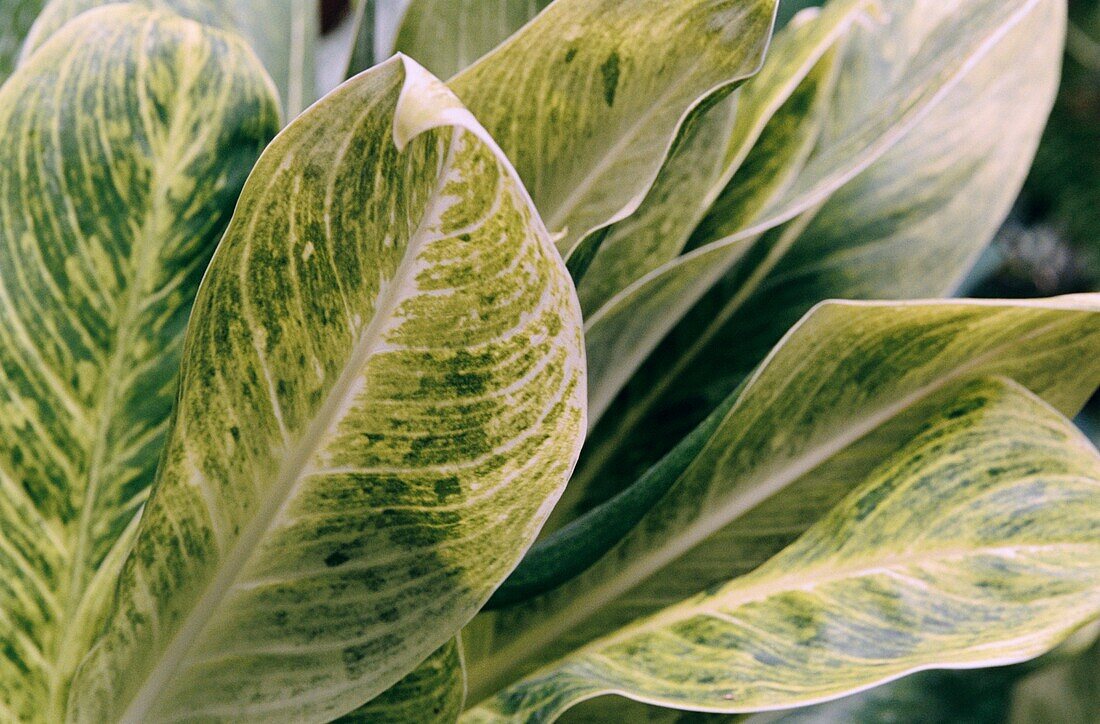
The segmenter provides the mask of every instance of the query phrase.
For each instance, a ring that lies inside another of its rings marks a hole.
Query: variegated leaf
[[[501,43],[550,4],[550,0],[412,0],[405,12],[397,33],[395,50],[408,54],[440,78],[448,78],[463,70]]]
[[[806,155],[817,139],[820,112],[806,106],[814,97],[813,87],[828,96],[830,82],[805,81],[815,67],[827,79],[836,59],[822,60],[845,36],[851,24],[860,19],[872,0],[836,0],[820,18],[815,11],[801,16],[798,29],[788,28],[775,36],[761,71],[746,82],[740,91],[686,126],[669,159],[638,211],[612,227],[577,288],[587,317],[595,314],[619,292],[678,256],[687,246],[690,237],[722,195],[734,193],[752,182],[759,183],[761,171],[792,176],[804,166]],[[727,266],[735,261],[740,250],[735,246],[728,251]],[[639,345],[642,358],[651,349],[656,340]],[[708,258],[707,271],[723,268],[721,263]],[[668,327],[655,320],[649,323],[663,335]],[[730,209],[729,216],[749,220],[739,209]],[[773,189],[774,184],[759,184],[773,195],[785,188]],[[629,376],[639,362],[622,364]],[[760,191],[755,196],[765,203],[773,197]],[[663,312],[675,320],[684,312]],[[801,103],[791,100],[801,95]]]
[[[878,463],[912,438],[928,415],[944,403],[942,391],[973,377],[997,375],[1017,380],[1069,416],[1077,412],[1100,382],[1100,297],[1088,296],[1028,302],[831,302],[820,306],[795,327],[753,375],[719,420],[713,421],[709,438],[695,445],[690,458],[668,466],[661,486],[668,491],[612,549],[584,573],[555,590],[523,604],[480,616],[464,633],[472,701],[478,701],[549,660],[567,655],[641,617],[753,569],[795,538],[852,489]]]
[[[943,389],[938,410],[925,419],[910,440],[860,478],[860,485],[803,536],[752,573],[678,603],[593,642],[504,691],[470,713],[468,721],[550,721],[574,703],[607,693],[671,707],[720,712],[748,712],[794,706],[830,699],[929,667],[966,668],[1019,661],[1045,652],[1100,610],[1100,455],[1070,422],[1023,387],[1002,378],[979,378]]]
[[[456,639],[452,639],[399,682],[361,708],[336,720],[340,724],[407,724],[411,722],[421,722],[425,724],[451,724],[457,721],[465,703],[465,679],[460,642]]]
[[[240,39],[172,15],[118,6],[94,11],[66,27],[15,72],[0,91],[0,529],[0,720],[60,722],[69,678],[94,633],[96,609],[113,586],[126,546],[118,541],[144,503],[163,441],[173,397],[184,327],[202,272],[227,221],[247,172],[279,124],[273,91],[261,66]]]
[[[816,302],[829,298],[903,298],[943,295],[954,287],[1005,216],[1027,170],[1057,86],[1064,22],[1064,0],[961,0],[957,2],[883,0],[881,21],[855,26],[845,51],[826,135],[790,190],[747,224],[736,217],[707,219],[702,231],[719,231],[691,241],[699,247],[655,272],[588,318],[594,420],[602,416],[577,476],[584,481],[620,476],[619,487],[666,450],[675,436],[646,436],[672,414],[690,425],[702,419],[749,372],[793,323]],[[680,292],[642,338],[646,343],[660,339],[679,318],[670,313],[688,308],[727,265],[731,249],[739,252],[739,261],[658,346],[623,389],[630,370],[653,347],[645,345],[617,355],[639,315],[631,310],[656,295],[666,298]],[[802,214],[803,229],[767,235],[748,254],[740,248],[798,212]],[[648,450],[650,457],[628,462],[616,450]],[[616,405],[605,404],[618,392]]]
[[[285,117],[290,120],[316,99],[314,61],[316,40],[319,34],[317,5],[311,0],[280,0],[273,2],[266,0],[128,0],[137,4],[174,11],[186,17],[220,28],[237,31],[245,36],[262,61],[278,87]],[[23,57],[27,56],[68,21],[85,11],[117,0],[49,0],[32,28],[23,51]]]
[[[449,83],[512,159],[567,259],[592,232],[629,215],[637,208],[654,180],[686,115],[701,101],[755,72],[768,45],[776,0],[675,0],[658,4],[646,0],[557,0],[523,29]]]
[[[238,721],[325,719],[346,714],[387,689],[443,644],[476,612],[530,544],[569,476],[584,432],[584,364],[578,303],[564,266],[518,178],[494,143],[445,86],[409,59],[396,57],[342,85],[286,128],[259,159],[198,296],[187,337],[178,402],[153,498],[147,506],[106,629],[80,670],[70,713],[78,721],[224,718]]]

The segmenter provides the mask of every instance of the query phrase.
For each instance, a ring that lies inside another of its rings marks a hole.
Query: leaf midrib
[[[169,205],[170,179],[186,155],[192,140],[186,136],[190,124],[179,121],[188,116],[188,94],[199,78],[198,63],[183,64],[172,105],[171,122],[151,174],[150,203],[139,234],[131,245],[128,261],[132,274],[123,296],[114,327],[113,340],[99,391],[89,419],[95,422],[88,453],[89,468],[81,502],[76,534],[69,560],[69,574],[60,624],[62,628],[53,652],[49,709],[51,720],[59,721],[64,717],[65,703],[63,697],[68,683],[59,664],[66,659],[66,652],[77,632],[70,629],[76,619],[89,581],[89,552],[91,532],[98,511],[97,502],[109,450],[109,435],[116,417],[118,398],[124,388],[122,382],[133,343],[140,338],[140,318],[147,286],[155,275],[157,257],[169,224],[167,209]],[[138,73],[145,74],[148,58],[144,55],[139,57]],[[152,29],[148,22],[145,28],[146,36]]]
[[[307,470],[309,463],[333,426],[341,419],[340,412],[352,394],[367,362],[384,344],[383,335],[402,298],[403,287],[415,268],[419,249],[427,233],[426,222],[439,216],[438,211],[444,199],[443,190],[451,169],[460,130],[455,128],[428,204],[391,279],[379,293],[374,315],[352,350],[342,372],[305,432],[284,457],[271,489],[253,518],[221,562],[218,573],[205,587],[204,591],[178,628],[131,700],[120,721],[141,724],[154,709],[162,690],[178,669],[232,587]]]

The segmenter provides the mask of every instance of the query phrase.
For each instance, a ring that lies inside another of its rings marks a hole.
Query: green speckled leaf
[[[395,49],[412,57],[440,78],[449,78],[470,65],[501,43],[550,4],[550,0],[413,0],[406,10],[397,33]]]
[[[843,38],[851,24],[859,19],[872,0],[836,0],[822,17],[804,16],[800,28],[784,30],[775,36],[762,69],[737,92],[700,116],[698,110],[687,123],[670,157],[637,212],[613,226],[578,286],[583,310],[591,316],[619,292],[649,272],[675,259],[685,249],[689,238],[727,186],[740,190],[746,183],[730,183],[735,174],[744,179],[759,179],[760,163],[750,163],[749,155],[765,156],[770,165],[793,174],[805,163],[805,154],[799,146],[816,142],[819,113],[789,101],[798,88],[804,99],[813,98],[812,88],[821,84],[803,81],[815,67],[835,65],[835,58],[823,63],[821,58]],[[804,131],[801,143],[775,128],[781,125],[797,128],[800,124],[814,127]],[[730,249],[728,263],[735,261],[738,249]],[[652,347],[652,343],[639,345],[642,356]],[[629,373],[638,363],[627,363],[621,366]],[[723,266],[708,259],[708,269]],[[653,328],[668,331],[660,324],[651,322]],[[829,74],[828,68],[820,68],[817,73]],[[745,216],[732,209],[730,216]]]
[[[687,599],[595,641],[491,698],[468,715],[468,721],[549,721],[577,701],[612,693],[670,707],[710,711],[745,712],[795,706],[839,697],[926,668],[966,668],[1007,663],[1034,657],[1050,649],[1100,611],[1100,455],[1069,421],[1026,389],[1004,378],[978,378],[945,387],[937,411],[926,417],[908,441],[857,479],[858,487],[801,537],[752,573]]]
[[[661,429],[671,415],[690,425],[699,421],[742,380],[792,324],[815,303],[827,298],[906,298],[941,295],[953,288],[1004,217],[1031,160],[1056,88],[1064,22],[1064,0],[965,0],[960,2],[884,0],[882,19],[856,25],[848,38],[824,136],[790,189],[752,219],[709,217],[692,243],[694,250],[655,271],[587,318],[592,377],[592,420],[599,420],[577,474],[582,481],[604,480],[611,491],[629,482],[677,439]],[[642,315],[633,311],[658,299],[676,299],[643,335],[630,332]],[[802,228],[759,235],[800,214]],[[634,364],[653,350],[625,388],[620,388]],[[623,352],[625,339],[647,342]],[[628,461],[622,451],[648,451]],[[739,259],[728,273],[731,252]]]
[[[567,258],[590,233],[634,212],[653,182],[685,117],[703,99],[756,72],[768,44],[776,0],[674,0],[657,4],[649,0],[558,0],[505,43],[454,78],[450,84],[511,158]]]
[[[186,716],[251,721],[327,719],[348,713],[389,688],[456,633],[518,562],[565,485],[583,437],[585,376],[579,307],[567,273],[522,185],[501,152],[447,88],[408,58],[397,57],[347,82],[290,124],[260,157],[199,293],[185,345],[178,402],[161,467],[104,633],[82,666],[69,712],[77,721],[163,721]]]
[[[464,633],[472,701],[478,701],[549,660],[562,657],[630,622],[753,569],[795,538],[862,480],[873,466],[911,439],[927,416],[943,405],[943,390],[974,376],[1004,375],[1029,388],[1067,415],[1075,414],[1100,383],[1100,296],[1025,302],[829,302],[818,307],[798,324],[752,376],[719,420],[711,422],[710,439],[693,447],[692,459],[668,466],[665,496],[597,563],[564,586],[523,604],[480,616]]]
[[[247,39],[274,80],[279,90],[285,118],[292,119],[315,99],[315,46],[319,34],[318,9],[315,0],[150,0],[127,0],[140,5],[171,10],[184,16],[216,27],[239,32]],[[68,21],[85,11],[117,0],[49,0],[29,34],[22,54],[26,57]]]
[[[457,721],[465,703],[465,680],[461,649],[458,639],[452,639],[398,683],[359,709],[336,720],[341,724],[408,724],[412,722],[421,722],[425,724],[451,724]]]
[[[88,620],[113,584],[126,546],[117,542],[144,502],[161,449],[174,394],[184,326],[203,270],[228,220],[246,174],[279,123],[273,90],[255,57],[239,39],[174,16],[119,6],[97,10],[66,27],[15,72],[0,93],[0,581],[0,720],[59,722],[69,677],[95,631]]]

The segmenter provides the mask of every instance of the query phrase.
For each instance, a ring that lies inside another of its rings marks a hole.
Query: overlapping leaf
[[[141,5],[171,10],[184,16],[216,27],[241,33],[247,39],[262,61],[278,87],[285,117],[290,120],[316,98],[314,60],[316,39],[319,33],[317,6],[310,0],[281,0],[277,2],[262,0],[129,0]],[[31,30],[22,54],[26,57],[68,21],[85,11],[118,0],[48,0]]]
[[[654,458],[629,461],[618,450],[644,450],[659,456],[672,442],[649,435],[668,416],[697,422],[734,387],[799,316],[820,299],[931,296],[950,291],[1003,218],[1026,171],[1056,88],[1064,17],[1062,0],[977,1],[964,3],[880,2],[880,21],[855,26],[844,54],[828,132],[790,190],[752,220],[710,218],[691,242],[696,249],[653,272],[587,318],[592,367],[593,419],[603,415],[578,474],[582,482],[621,477],[610,489],[624,485]],[[730,250],[755,240],[761,232],[828,202],[797,234],[772,234],[759,241],[648,358],[611,409],[605,403],[619,391],[635,365],[681,317],[665,312],[640,336],[632,325],[654,298],[675,298],[666,308],[680,312],[698,300],[708,284],[727,268]],[[620,352],[632,338],[643,342],[625,355]]]
[[[913,437],[861,479],[861,485],[799,539],[749,575],[693,597],[598,640],[503,692],[471,712],[469,721],[550,721],[574,703],[606,693],[664,705],[708,711],[744,712],[805,704],[841,696],[924,668],[993,665],[1034,657],[1052,647],[1100,611],[1100,455],[1069,421],[1019,385],[1001,378],[978,378],[943,389],[938,410],[923,421]]]
[[[395,685],[356,711],[338,719],[339,724],[407,724],[411,722],[423,722],[427,724],[438,724],[457,721],[465,703],[465,679],[460,645],[457,639],[453,639]]]
[[[1029,302],[958,302],[827,303],[807,316],[756,371],[691,459],[667,466],[666,494],[615,547],[584,573],[563,586],[530,602],[479,617],[465,635],[472,700],[476,701],[552,658],[563,656],[633,620],[753,569],[797,536],[847,493],[881,460],[909,440],[943,400],[941,391],[974,376],[1001,375],[1018,381],[1067,414],[1074,414],[1100,383],[1100,318],[1095,297]]]
[[[92,633],[91,609],[108,592],[126,549],[117,542],[144,502],[160,451],[174,394],[183,330],[202,271],[227,221],[247,172],[278,124],[276,103],[265,72],[241,40],[174,16],[116,7],[94,11],[61,31],[11,77],[0,93],[0,518],[0,720],[60,721],[69,677]]]
[[[512,159],[567,259],[584,239],[596,243],[591,233],[635,211],[655,178],[685,116],[699,101],[755,72],[767,45],[775,8],[775,0],[679,0],[656,4],[646,0],[558,0],[502,45],[454,78],[450,84]]]
[[[387,689],[447,641],[479,608],[528,547],[568,477],[584,431],[584,368],[579,309],[567,273],[524,189],[506,159],[451,93],[416,64],[400,56],[346,83],[289,125],[260,158],[200,290],[188,332],[178,402],[161,467],[103,635],[80,669],[70,713],[77,721],[225,718],[239,721],[330,718],[345,714]]]
[[[3,0],[0,4],[0,16],[4,19],[0,27],[0,83],[7,79],[15,67],[19,52],[25,38],[44,3],[44,0]]]

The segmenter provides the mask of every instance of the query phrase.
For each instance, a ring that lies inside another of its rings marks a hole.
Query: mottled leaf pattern
[[[315,99],[315,44],[319,34],[317,5],[311,0],[279,0],[273,3],[266,0],[127,0],[148,7],[171,10],[184,16],[216,27],[241,33],[256,52],[278,87],[285,118],[292,119]],[[85,11],[117,0],[49,0],[30,33],[23,51],[24,57],[28,55],[66,22]]]
[[[776,0],[677,0],[656,4],[648,0],[558,0],[502,45],[454,78],[450,84],[511,158],[567,257],[590,232],[625,217],[637,208],[655,178],[684,118],[703,98],[755,72],[767,47]]]
[[[864,478],[872,467],[910,439],[929,414],[943,404],[943,390],[976,375],[999,375],[1018,381],[1068,415],[1075,414],[1100,383],[1100,313],[1096,296],[1031,302],[954,302],[828,303],[820,306],[795,327],[750,379],[690,462],[671,467],[666,496],[602,559],[568,584],[522,605],[480,616],[464,635],[472,700],[478,701],[525,672],[614,631],[633,620],[753,569],[794,539]]]
[[[550,0],[413,0],[405,11],[396,39],[396,51],[406,53],[440,78],[449,78],[470,65],[501,43],[550,4]]]
[[[527,195],[505,158],[449,90],[412,61],[399,56],[347,82],[288,126],[259,159],[198,295],[186,342],[179,397],[161,468],[105,632],[82,666],[69,712],[78,721],[168,721],[185,718],[322,720],[348,713],[391,686],[442,645],[476,612],[530,544],[565,483],[583,438],[585,390],[579,307],[569,277]]]
[[[922,3],[883,1],[881,19],[856,26],[849,35],[825,136],[790,190],[752,220],[709,218],[702,230],[720,233],[692,239],[693,251],[660,268],[612,301],[614,308],[587,317],[592,366],[593,420],[602,416],[577,475],[584,481],[618,476],[622,486],[669,448],[676,435],[646,435],[672,416],[688,425],[698,422],[743,379],[790,326],[816,302],[830,298],[908,298],[948,293],[1003,219],[1030,162],[1056,87],[1064,18],[1062,0],[976,0]],[[728,268],[730,252],[738,252],[738,263],[661,343],[620,393],[627,371],[679,317],[666,312],[656,318],[663,326],[644,330],[643,347],[618,356],[639,316],[631,310],[681,290],[670,309],[679,312],[698,300],[708,284]],[[747,254],[741,247],[799,213],[804,229],[766,235]],[[648,452],[626,461],[623,451]],[[617,403],[607,408],[606,399],[618,391]]]
[[[263,69],[240,40],[175,16],[116,7],[98,10],[60,32],[13,75],[0,91],[0,528],[0,720],[59,720],[69,677],[94,631],[85,619],[114,580],[123,553],[111,549],[144,502],[162,446],[173,397],[184,326],[203,270],[226,223],[246,174],[278,124],[274,95]]]
[[[1000,664],[1032,657],[1050,649],[1100,609],[1100,455],[1071,423],[1024,388],[1002,378],[982,378],[956,386],[906,444],[872,469],[856,490],[798,540],[749,575],[686,600],[597,641],[505,691],[470,713],[468,721],[551,721],[572,703],[603,694],[618,694],[647,702],[712,711],[751,711],[818,702],[929,667],[969,667]]]
[[[407,724],[411,722],[423,722],[427,724],[453,723],[458,720],[465,702],[465,681],[460,643],[453,639],[395,685],[359,709],[336,720],[341,724]]]

